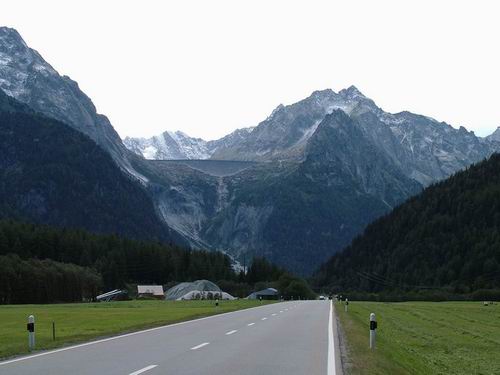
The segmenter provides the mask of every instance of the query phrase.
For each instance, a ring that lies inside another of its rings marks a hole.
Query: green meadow
[[[355,374],[385,375],[390,374],[424,374],[428,375],[443,374],[500,374],[500,304],[485,306],[480,302],[416,302],[394,303],[360,302],[350,302],[348,313],[344,312],[344,306],[337,302],[336,308],[346,340],[348,352],[348,373]],[[376,314],[378,323],[377,338],[377,347],[372,352],[369,348],[369,314],[372,312]]]
[[[238,300],[234,301],[221,301],[216,309],[214,301],[125,301],[121,302],[37,305],[0,305],[0,358],[21,354],[28,352],[28,336],[26,328],[27,316],[34,314],[36,321],[36,349],[49,349],[69,344],[167,324],[253,307],[260,306],[260,302],[248,300]],[[52,327],[54,321],[56,329],[56,341],[53,340]]]

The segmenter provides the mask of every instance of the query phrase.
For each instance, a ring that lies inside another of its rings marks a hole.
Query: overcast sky
[[[487,135],[500,125],[500,48],[499,1],[347,1],[236,0],[166,1],[34,1],[12,0],[1,3],[0,24],[16,28],[31,47],[37,50],[58,72],[72,77],[92,99],[99,112],[107,115],[121,136],[150,136],[166,130],[181,130],[193,136],[214,140],[237,128],[257,125],[279,104],[290,104],[307,96],[314,90],[330,88],[336,91],[353,84],[385,110],[392,112],[407,110],[430,116],[458,127],[462,125],[480,135]]]

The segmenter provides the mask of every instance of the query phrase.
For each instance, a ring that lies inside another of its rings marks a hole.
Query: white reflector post
[[[30,315],[28,318],[28,322],[27,326],[29,343],[29,348],[30,350],[34,350],[35,346],[35,319],[33,315]]]
[[[374,350],[373,349],[375,348],[376,340],[376,334],[377,324],[376,317],[374,313],[371,313],[370,316],[370,349]]]

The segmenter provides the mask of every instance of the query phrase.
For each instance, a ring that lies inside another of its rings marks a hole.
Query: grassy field
[[[424,374],[428,375],[441,374],[500,374],[500,304],[485,306],[478,302],[444,302],[440,303],[426,302],[388,303],[363,302],[350,302],[349,311],[345,314],[343,305],[336,303],[336,308],[347,342],[351,367],[349,373],[356,374]],[[368,349],[369,325],[369,315],[372,311],[378,316],[377,349],[373,352]]]
[[[14,305],[0,306],[0,358],[28,352],[27,344],[28,340],[26,328],[27,318],[30,314],[34,314],[36,321],[36,339],[37,349],[45,349],[52,348],[66,344],[79,342],[105,336],[207,316],[261,305],[258,301],[238,300],[236,301],[221,301],[216,309],[213,301],[133,301],[102,303],[38,305]],[[56,326],[56,340],[53,342],[52,329],[52,321]]]

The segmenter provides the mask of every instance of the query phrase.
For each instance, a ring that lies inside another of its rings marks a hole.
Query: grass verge
[[[260,301],[238,300],[236,301],[220,301],[217,310],[213,301],[129,301],[104,303],[35,305],[0,305],[0,358],[3,358],[28,352],[28,339],[26,327],[27,317],[33,313],[36,320],[36,349],[50,349],[65,345],[142,329],[154,327],[242,309],[260,306]],[[52,321],[56,324],[56,341],[53,340],[52,329]]]
[[[344,306],[337,303],[336,310],[347,341],[350,374],[390,375],[407,374],[500,374],[500,304],[485,306],[478,302],[414,302],[396,303],[350,302],[348,312],[344,313]],[[376,351],[369,351],[369,315],[372,311],[376,314],[378,323]]]

